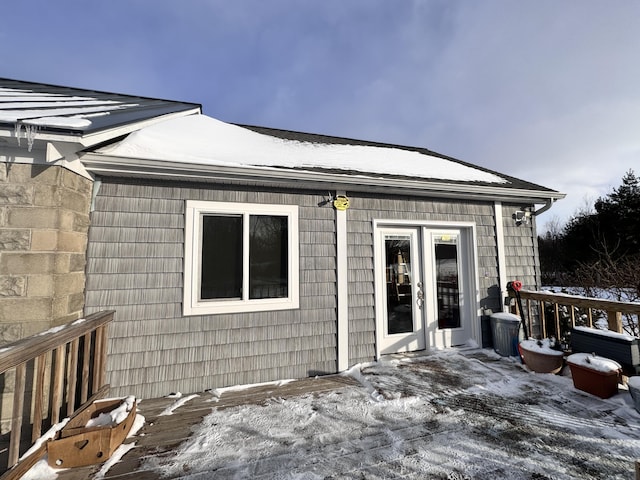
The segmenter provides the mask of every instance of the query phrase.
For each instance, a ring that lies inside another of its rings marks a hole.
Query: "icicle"
[[[25,125],[26,136],[27,140],[28,150],[30,153],[32,150],[35,139],[35,136],[38,130],[39,130],[38,126],[34,125]]]
[[[17,141],[18,146],[21,147],[21,132],[24,128],[24,136],[27,140],[28,151],[31,152],[33,147],[36,135],[39,130],[39,126],[35,125],[31,125],[20,123],[20,121],[17,121],[14,128],[15,134]]]
[[[22,126],[19,122],[16,122],[14,130],[15,130],[15,135],[17,139],[18,146],[22,146],[20,144],[20,133]]]

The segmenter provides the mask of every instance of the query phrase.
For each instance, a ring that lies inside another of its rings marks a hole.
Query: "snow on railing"
[[[537,336],[543,338],[554,336],[560,339],[575,326],[584,326],[593,327],[596,322],[601,319],[606,321],[606,326],[609,330],[620,333],[624,330],[637,336],[637,322],[640,315],[640,303],[632,302],[625,302],[560,293],[524,290],[520,290],[519,294],[524,303],[523,308],[530,332],[537,332]],[[636,321],[634,325],[623,325],[623,315]],[[512,302],[513,313],[520,314],[517,302]],[[509,292],[510,297],[515,298],[515,292]]]
[[[59,423],[61,418],[70,417],[84,405],[105,396],[110,388],[105,384],[106,374],[107,325],[114,317],[114,311],[96,313],[66,325],[60,326],[4,346],[0,350],[0,372],[3,388],[3,396],[13,391],[11,425],[8,448],[0,449],[7,460],[7,469],[14,469],[6,472],[3,479],[25,463],[22,459],[17,466],[21,447],[28,447],[40,437],[43,429]],[[31,438],[29,442],[21,442],[21,435],[26,425],[31,425]],[[14,371],[15,382],[9,379]]]

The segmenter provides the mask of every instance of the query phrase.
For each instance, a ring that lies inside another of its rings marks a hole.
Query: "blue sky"
[[[201,103],[205,114],[227,121],[424,147],[562,191],[569,196],[540,218],[539,227],[555,218],[562,221],[617,186],[627,169],[640,170],[640,1],[544,0],[529,2],[506,0],[170,0],[31,0],[3,4],[0,25],[0,76],[9,78]]]

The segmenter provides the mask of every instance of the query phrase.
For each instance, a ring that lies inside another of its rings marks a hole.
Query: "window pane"
[[[201,276],[201,299],[238,299],[242,297],[242,260],[243,256],[242,229],[242,216],[204,215],[202,221],[202,253]]]
[[[407,235],[385,235],[385,254],[387,289],[387,334],[409,333],[414,331],[413,314],[413,298],[411,276],[411,237]]]
[[[288,294],[288,221],[287,216],[250,215],[249,265],[249,299],[274,298],[286,298]]]
[[[460,328],[460,291],[458,271],[458,258],[457,237],[446,235],[436,240],[435,248],[436,266],[437,293],[438,315],[438,327],[441,329],[456,328]]]

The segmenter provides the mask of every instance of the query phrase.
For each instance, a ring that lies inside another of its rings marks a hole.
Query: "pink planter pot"
[[[622,371],[620,365],[615,361],[583,353],[580,353],[571,355],[567,358],[571,371],[573,381],[575,388],[587,392],[604,399],[612,396],[618,393],[618,385]]]
[[[524,362],[529,369],[537,373],[548,373],[555,374],[561,371],[564,359],[562,351],[555,351],[551,352],[543,351],[536,351],[536,347],[531,349],[527,348],[526,344],[522,343],[520,345],[520,352]],[[538,347],[537,350],[541,350]]]

